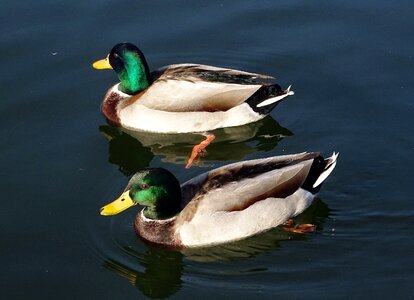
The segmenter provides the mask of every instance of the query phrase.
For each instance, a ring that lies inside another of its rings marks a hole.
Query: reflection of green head
[[[120,81],[119,89],[123,92],[129,94],[135,94],[147,88],[150,84],[150,78],[148,65],[144,56],[140,49],[134,45],[129,43],[121,43],[114,46],[109,55],[109,62],[110,64],[117,74]]]
[[[183,255],[178,251],[167,249],[148,246],[144,254],[140,253],[132,252],[129,254],[133,257],[139,257],[138,261],[140,265],[133,269],[119,262],[112,260],[106,260],[104,263],[104,267],[115,272],[119,275],[126,278],[132,283],[146,296],[155,299],[164,299],[173,295],[180,290],[182,283],[181,277],[183,270]],[[142,270],[144,266],[144,272],[137,271],[136,269]]]
[[[145,262],[145,272],[136,280],[135,284],[142,293],[152,298],[160,298],[164,299],[174,294],[180,289],[182,282],[181,278],[183,269],[182,254],[174,250],[149,248],[144,256]]]
[[[180,211],[181,189],[178,181],[173,174],[165,169],[159,168],[151,168],[136,173],[130,180],[125,190],[129,191],[129,195],[131,199],[141,205],[147,206],[144,212],[146,217],[155,219],[171,217]]]
[[[154,156],[150,148],[145,146],[138,140],[123,132],[117,127],[110,125],[103,125],[99,127],[99,131],[109,140],[109,153],[108,161],[119,166],[119,170],[124,174],[129,177],[138,171],[148,167]]]

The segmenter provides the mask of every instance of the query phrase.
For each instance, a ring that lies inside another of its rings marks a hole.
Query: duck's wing
[[[175,64],[156,71],[151,74],[153,81],[150,87],[135,97],[130,103],[136,102],[146,106],[152,109],[177,112],[202,111],[225,111],[243,103],[263,86],[275,86],[268,80],[274,78],[270,76],[236,70],[221,68],[210,66],[194,64]]]
[[[196,214],[200,214],[220,212],[231,212],[243,210],[259,202],[268,198],[285,198],[297,191],[305,182],[311,169],[312,164],[317,157],[320,157],[318,153],[300,153],[300,154],[281,156],[235,163],[211,171],[201,175],[187,182],[182,185],[183,205],[186,205],[181,214],[182,221],[189,219]]]
[[[259,79],[275,79],[272,76],[230,69],[198,64],[173,64],[165,67],[151,73],[153,80],[184,80],[196,82],[199,81],[204,81],[225,83],[244,84],[257,84]]]

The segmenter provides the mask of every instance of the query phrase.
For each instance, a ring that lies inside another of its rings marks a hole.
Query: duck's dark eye
[[[147,184],[143,184],[140,186],[142,190],[148,189],[149,187],[149,185]]]

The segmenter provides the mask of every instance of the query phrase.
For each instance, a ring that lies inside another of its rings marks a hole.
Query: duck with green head
[[[94,63],[93,67],[97,69],[114,69],[118,76],[120,82],[109,89],[104,98],[102,105],[102,112],[110,122],[130,130],[166,133],[204,132],[219,128],[238,126],[257,121],[265,117],[281,100],[294,93],[289,88],[283,89],[277,84],[271,81],[274,77],[230,69],[197,64],[173,64],[150,73],[144,54],[135,45],[128,43],[121,43],[114,46],[106,58]]]
[[[135,174],[130,180],[122,195],[117,200],[101,208],[101,215],[113,215],[138,204],[146,207],[137,214],[134,223],[136,233],[145,240],[151,243],[175,248],[209,246],[239,240],[283,224],[291,218],[303,212],[312,202],[322,183],[336,167],[337,153],[324,160],[319,153],[300,153],[292,155],[279,156],[239,162],[223,166],[200,175],[180,185],[174,175],[165,169],[146,169]]]

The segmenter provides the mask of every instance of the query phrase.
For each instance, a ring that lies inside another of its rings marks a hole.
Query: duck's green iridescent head
[[[140,49],[136,46],[130,43],[121,43],[114,46],[108,56],[104,59],[95,62],[92,66],[96,69],[113,69],[117,74],[120,81],[119,89],[123,92],[132,95],[137,93],[147,88],[150,84],[150,77],[148,65],[144,56]]]
[[[145,206],[144,214],[147,218],[156,219],[161,219],[173,216],[180,211],[181,189],[178,181],[173,174],[166,170],[161,168],[153,168],[137,172],[130,180],[123,194],[117,199],[111,203],[101,208],[101,215],[114,215],[132,206],[139,204]]]

